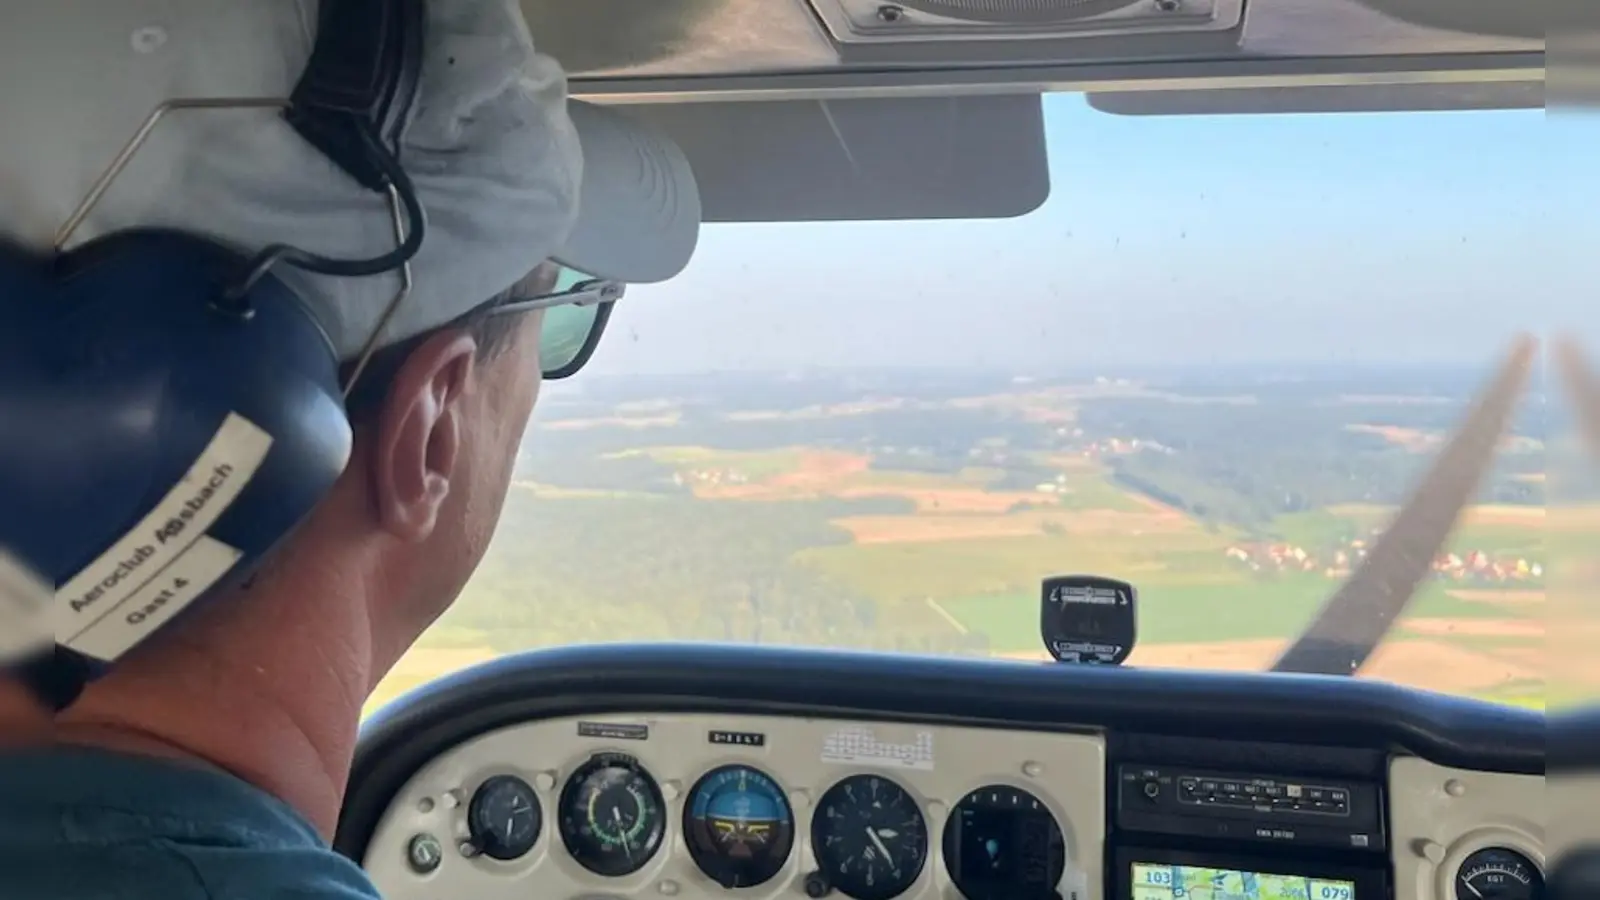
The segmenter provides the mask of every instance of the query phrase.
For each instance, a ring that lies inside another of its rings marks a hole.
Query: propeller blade
[[[1484,475],[1493,463],[1501,438],[1508,427],[1531,370],[1538,343],[1531,335],[1523,335],[1517,339],[1509,356],[1480,395],[1461,426],[1439,454],[1413,494],[1369,550],[1365,559],[1324,605],[1311,624],[1273,665],[1270,671],[1350,676],[1357,672],[1399,618],[1448,541],[1463,510],[1475,498]]]
[[[1579,432],[1589,447],[1591,453],[1600,455],[1600,385],[1596,382],[1592,369],[1587,365],[1580,347],[1575,339],[1563,338],[1556,342],[1553,355],[1575,417]]]
[[[1595,696],[1599,674],[1594,666],[1592,649],[1600,630],[1600,609],[1594,602],[1600,582],[1600,565],[1591,550],[1597,528],[1586,507],[1592,508],[1600,468],[1593,463],[1600,460],[1600,386],[1575,337],[1557,338],[1550,354],[1565,393],[1571,422],[1562,421],[1547,443],[1547,530],[1544,550],[1548,557],[1546,576],[1550,649],[1545,674],[1545,692],[1552,704]]]

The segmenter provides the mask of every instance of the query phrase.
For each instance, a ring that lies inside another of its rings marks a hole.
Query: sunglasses
[[[500,299],[487,309],[487,314],[496,316],[544,310],[540,341],[540,356],[544,380],[557,380],[569,377],[582,369],[591,357],[603,334],[615,303],[625,293],[625,284],[596,278],[561,265],[551,292],[533,297]]]
[[[499,298],[469,312],[451,324],[455,325],[486,316],[503,316],[542,310],[544,314],[540,333],[540,353],[542,377],[547,380],[558,380],[570,377],[582,369],[592,356],[604,332],[616,300],[623,295],[626,286],[619,282],[596,278],[562,266],[549,292],[529,297],[512,296]],[[346,400],[347,409],[355,411],[379,405],[403,362],[431,332],[427,332],[377,351],[355,381]]]

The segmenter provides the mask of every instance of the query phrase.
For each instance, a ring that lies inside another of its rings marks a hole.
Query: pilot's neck
[[[33,696],[17,682],[0,679],[0,750],[32,745],[48,740],[54,724],[52,719]]]
[[[186,624],[176,636],[121,662],[113,674],[89,687],[80,701],[40,732],[35,724],[28,740],[82,745],[179,760],[227,771],[290,805],[328,840],[333,836],[351,761],[363,702],[374,678],[364,609],[357,603],[332,602],[334,591],[286,592],[276,585],[269,603],[229,604],[230,612]],[[234,639],[241,633],[253,636],[248,642]]]

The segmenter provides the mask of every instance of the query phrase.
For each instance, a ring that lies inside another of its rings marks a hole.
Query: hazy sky
[[[1014,220],[707,226],[690,269],[670,284],[631,288],[591,366],[594,372],[618,373],[836,365],[1046,364],[1056,358],[1086,363],[1245,361],[1488,361],[1514,330],[1571,326],[1600,266],[1594,221],[1600,215],[1589,125],[1555,122],[1539,111],[1364,115],[1137,118],[1095,112],[1077,95],[1045,99],[1053,193],[1041,210]]]

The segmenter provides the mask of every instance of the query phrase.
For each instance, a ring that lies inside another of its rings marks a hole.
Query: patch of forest
[[[1372,433],[1350,431],[1350,424],[1385,424],[1433,431],[1453,425],[1461,410],[1406,409],[1406,415],[1387,405],[1305,403],[1291,396],[1267,395],[1254,404],[1183,404],[1155,398],[1100,399],[1087,402],[1079,409],[1078,424],[1089,436],[1136,438],[1156,445],[1110,458],[1114,478],[1121,484],[1208,521],[1266,531],[1277,516],[1350,503],[1393,505],[1404,501],[1431,459],[1431,454],[1411,451]],[[1508,453],[1498,458],[1479,497],[1483,503],[1543,504],[1544,485],[1525,476],[1545,471],[1543,453]]]
[[[915,652],[984,652],[987,643],[981,635],[958,635],[925,615],[903,620],[868,597],[791,560],[799,550],[850,543],[848,534],[828,523],[831,518],[900,508],[875,501],[749,502],[665,498],[658,502],[608,498],[548,499],[524,493],[512,496],[485,562],[439,629],[466,643],[507,651],[568,643],[619,640],[710,640],[875,648]]]

